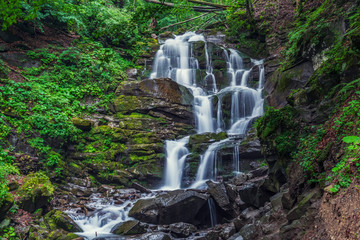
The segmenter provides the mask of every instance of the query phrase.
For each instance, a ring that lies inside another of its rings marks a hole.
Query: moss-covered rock
[[[82,231],[80,227],[66,214],[58,210],[52,210],[44,216],[44,220],[46,224],[49,228],[51,230],[62,229],[68,232],[80,232]]]
[[[80,129],[86,131],[92,130],[91,129],[92,125],[91,121],[85,119],[77,118],[73,118],[72,121],[74,125],[75,126]]]
[[[136,220],[129,220],[131,221],[127,221],[115,227],[110,231],[115,234],[128,235],[133,235],[146,233],[146,229],[142,226],[140,222]]]
[[[189,146],[192,152],[201,153],[203,153],[211,143],[220,141],[227,138],[227,136],[226,132],[222,132],[218,133],[207,133],[201,134],[191,135],[189,141]]]
[[[20,197],[20,207],[25,210],[33,213],[36,209],[45,207],[47,205],[54,195],[54,187],[51,182],[49,178],[42,172],[33,173],[28,175],[24,180],[24,184],[19,188],[18,193]]]
[[[0,222],[4,219],[6,215],[9,210],[13,205],[14,203],[14,199],[12,195],[11,194],[7,194],[3,200],[1,201],[0,208]]]

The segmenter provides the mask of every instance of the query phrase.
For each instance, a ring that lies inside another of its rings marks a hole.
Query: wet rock
[[[44,216],[44,223],[45,221],[48,227],[49,225],[50,230],[63,229],[68,232],[81,232],[82,230],[68,215],[58,210],[52,210]]]
[[[133,235],[146,233],[146,229],[141,225],[139,221],[133,220],[129,220],[131,221],[127,221],[116,226],[111,229],[111,233],[122,235]]]
[[[143,240],[171,240],[171,237],[167,234],[159,232],[157,233],[151,233],[143,234],[140,239]]]
[[[239,233],[240,233],[240,234],[243,238],[245,240],[250,240],[257,239],[255,238],[259,235],[258,234],[257,230],[254,224],[248,224],[246,225],[241,229]]]
[[[230,182],[233,184],[238,186],[242,184],[247,181],[248,177],[248,175],[242,172],[240,172],[233,178],[232,178]]]
[[[247,220],[251,221],[252,222],[260,215],[260,211],[258,209],[248,208],[244,210],[241,214],[241,218]]]
[[[261,167],[257,169],[253,170],[248,173],[249,179],[252,178],[260,177],[264,176],[268,174],[268,167],[264,166],[265,167]]]
[[[193,225],[188,223],[179,222],[179,223],[170,224],[170,230],[171,234],[175,237],[183,238],[188,237],[197,230],[196,226]]]
[[[244,240],[243,236],[242,238],[240,231],[239,233],[237,233],[230,237],[228,240]]]
[[[228,239],[236,233],[236,229],[234,224],[232,223],[224,225],[223,229],[220,234],[220,236],[224,239]]]
[[[232,207],[229,198],[227,194],[226,188],[224,184],[225,183],[215,183],[211,181],[207,181],[206,184],[209,186],[208,191],[213,198],[217,204],[225,213],[231,217],[235,217],[236,215],[236,213]]]
[[[189,191],[177,190],[156,197],[151,199],[142,199],[138,200],[130,211],[129,216],[137,219],[143,222],[151,223],[156,224],[169,224],[179,222],[183,222],[195,224],[195,225],[201,223],[207,212],[202,211],[203,208],[207,207],[207,203],[208,197],[195,191]]]
[[[263,186],[265,179],[266,178],[262,177],[250,182],[247,182],[243,185],[237,188],[241,199],[244,202],[257,208],[259,208],[264,205],[265,202],[269,201],[269,199],[271,195]]]
[[[146,188],[140,184],[135,182],[133,182],[131,186],[135,189],[136,189],[143,193],[151,193],[151,190],[150,190]]]

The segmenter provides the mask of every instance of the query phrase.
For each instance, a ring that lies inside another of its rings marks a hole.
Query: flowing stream
[[[263,114],[263,103],[262,92],[265,79],[263,61],[251,59],[251,67],[246,69],[243,59],[237,51],[233,49],[224,49],[224,59],[227,64],[227,71],[229,78],[229,85],[219,90],[213,70],[211,55],[208,44],[203,36],[192,32],[188,32],[183,35],[177,36],[173,39],[166,40],[161,46],[155,57],[154,68],[150,78],[169,77],[178,83],[190,89],[194,97],[194,111],[196,128],[198,134],[209,132],[217,132],[226,131],[230,138],[211,144],[201,157],[200,163],[195,180],[191,186],[193,188],[199,188],[204,186],[205,181],[209,179],[216,180],[217,176],[217,151],[225,145],[232,144],[234,145],[234,171],[240,171],[238,153],[239,155],[239,143],[235,144],[233,138],[246,133],[250,126],[249,125],[255,118]],[[183,186],[181,180],[183,176],[186,157],[189,152],[186,148],[186,143],[184,139],[188,142],[188,137],[175,141],[167,141],[166,146],[166,150],[167,156],[165,174],[165,189],[177,189]],[[206,61],[205,76],[203,80],[206,86],[206,88],[197,84],[199,81],[197,72],[200,70],[198,59],[195,58],[193,52],[193,44],[200,41],[204,43],[204,48]],[[224,122],[223,98],[229,95],[231,94],[230,122],[227,126]],[[257,87],[250,87],[248,82],[251,73],[256,66],[259,71],[259,79]],[[214,106],[213,101],[217,99],[217,106]]]

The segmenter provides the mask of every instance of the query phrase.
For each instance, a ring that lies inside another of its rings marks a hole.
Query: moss
[[[14,199],[12,195],[11,194],[7,194],[3,200],[2,201],[0,205],[0,223],[3,220],[7,213],[13,205],[14,203]]]
[[[24,180],[24,184],[21,186],[17,192],[19,194],[21,203],[20,206],[25,210],[33,213],[36,209],[41,208],[47,205],[54,195],[54,187],[48,177],[42,172],[33,173],[28,175]]]
[[[85,119],[77,118],[73,118],[72,121],[74,125],[78,128],[82,130],[87,131],[91,130],[92,125],[91,122],[91,121]]]
[[[81,230],[71,218],[64,213],[58,210],[52,210],[44,216],[44,220],[46,224],[50,229],[50,230],[63,229],[66,231],[71,232],[77,232],[81,231]]]
[[[54,187],[51,182],[49,178],[42,172],[38,172],[36,173],[32,173],[27,176],[24,180],[24,184],[19,188],[18,194],[23,197],[26,197],[33,198],[38,196],[53,197],[54,193]]]

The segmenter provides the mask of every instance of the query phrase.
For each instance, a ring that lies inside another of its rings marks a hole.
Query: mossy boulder
[[[146,233],[146,230],[139,221],[135,220],[130,220],[115,226],[111,231],[111,233],[122,235],[133,235]]]
[[[24,180],[24,184],[19,188],[18,193],[20,197],[20,202],[19,206],[26,211],[33,212],[37,209],[45,207],[50,201],[54,195],[54,187],[51,182],[49,178],[42,172],[33,173],[28,175]]]
[[[219,133],[207,133],[191,135],[189,140],[189,144],[188,144],[191,150],[191,152],[199,153],[203,153],[211,143],[217,142],[227,138],[227,136],[226,132],[221,132]]]
[[[127,82],[120,86],[116,91],[117,96],[114,100],[111,106],[113,112],[124,114],[139,113],[145,114],[152,112],[153,117],[162,115],[176,122],[181,122],[189,124],[193,124],[192,103],[193,97],[190,91],[186,88],[180,85],[168,78],[159,78],[157,79],[148,79],[141,81],[135,81]]]
[[[80,129],[86,131],[92,130],[91,129],[92,125],[91,121],[85,119],[77,118],[73,118],[72,121],[74,125],[75,126]]]
[[[46,224],[49,228],[51,230],[62,229],[68,232],[80,232],[82,231],[80,227],[66,214],[58,210],[52,210],[44,216],[44,220]]]
[[[14,199],[12,195],[11,194],[7,194],[3,200],[1,201],[0,208],[0,222],[4,219],[6,215],[9,210],[13,205],[14,203]]]

